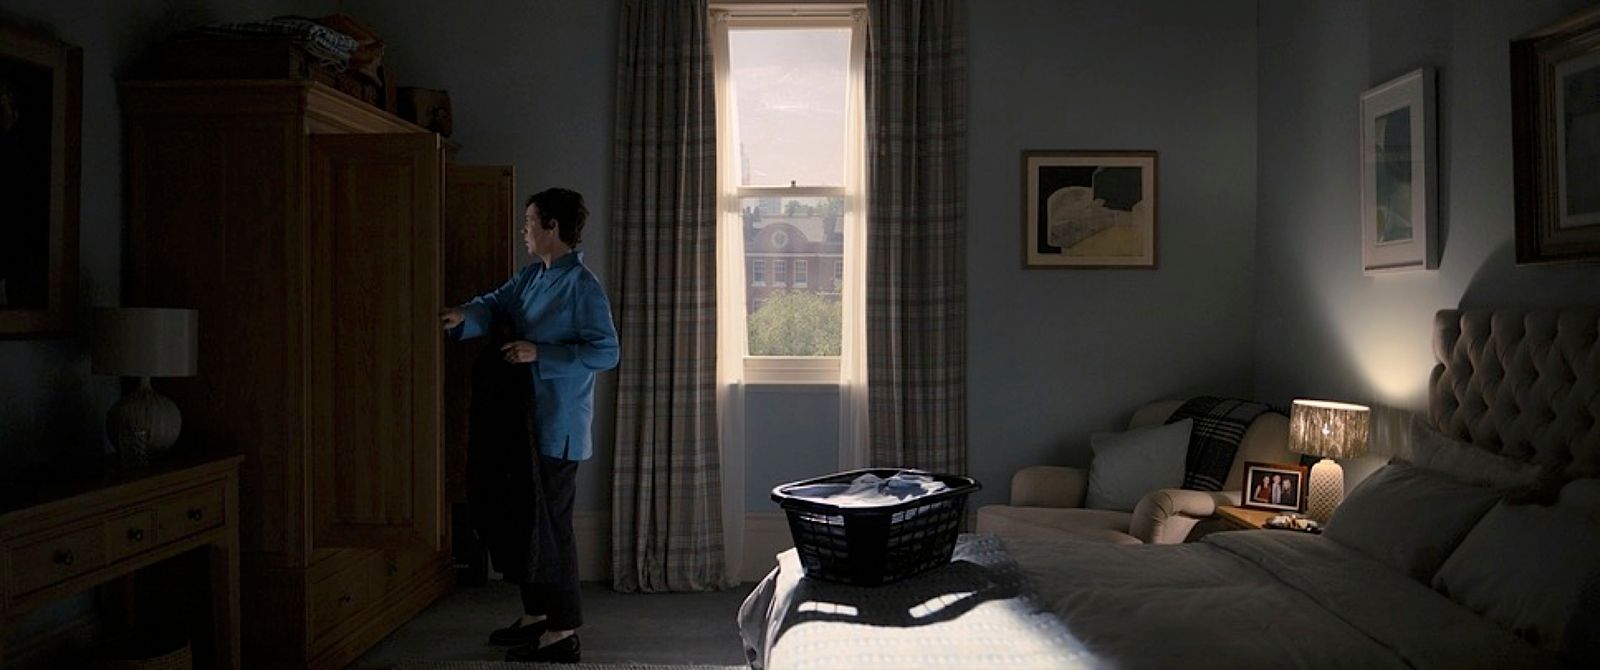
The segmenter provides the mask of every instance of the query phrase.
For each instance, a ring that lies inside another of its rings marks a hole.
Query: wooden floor
[[[601,583],[584,583],[582,591],[585,625],[580,630],[584,663],[692,664],[735,665],[745,662],[736,622],[739,605],[755,584],[748,584],[723,592],[687,594],[620,594]],[[517,588],[498,581],[482,587],[463,587],[441,599],[352,664],[353,669],[380,669],[417,661],[502,661],[506,648],[489,645],[486,638],[491,630],[507,625],[521,612]]]

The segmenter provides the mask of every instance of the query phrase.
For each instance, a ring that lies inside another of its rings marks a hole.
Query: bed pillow
[[[1357,486],[1337,509],[1324,530],[1328,538],[1386,564],[1426,584],[1474,525],[1501,496],[1495,489],[1468,485],[1404,463],[1391,463],[1380,469]]]
[[[1143,496],[1158,489],[1180,487],[1183,481],[1189,439],[1193,424],[1192,418],[1173,423],[1136,429],[1121,433],[1098,433],[1091,436],[1091,448],[1093,453],[1086,496],[1086,507],[1131,512]]]
[[[1434,430],[1419,418],[1413,417],[1409,431],[1411,454],[1409,461],[1417,467],[1445,475],[1463,483],[1507,489],[1536,485],[1544,471],[1537,465],[1503,456],[1442,434]]]
[[[1512,505],[1503,503],[1494,506],[1463,540],[1433,578],[1434,588],[1462,605],[1507,628],[1531,644],[1562,655],[1575,666],[1591,663],[1600,656],[1600,527],[1582,511],[1565,506]]]
[[[1600,523],[1600,479],[1595,478],[1575,479],[1562,487],[1559,493],[1559,504],[1562,508],[1584,517],[1593,522]]]

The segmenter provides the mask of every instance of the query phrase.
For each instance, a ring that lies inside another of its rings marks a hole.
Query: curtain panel
[[[867,270],[867,317],[870,459],[874,466],[915,467],[937,472],[966,472],[965,186],[967,77],[963,3],[958,0],[870,0],[867,51],[868,178],[869,220]]]
[[[612,508],[612,583],[619,592],[694,591],[718,589],[729,583],[725,565],[717,414],[716,167],[714,75],[706,0],[624,0],[618,48],[612,191],[613,228],[610,249],[622,350],[618,381]]]

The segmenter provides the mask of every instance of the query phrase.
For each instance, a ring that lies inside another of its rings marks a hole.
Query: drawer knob
[[[389,562],[386,566],[386,574],[389,576],[393,576],[397,574],[399,569],[397,563],[393,562]]]
[[[74,553],[70,550],[58,550],[54,555],[53,559],[55,563],[65,566],[69,566],[73,565],[75,558]]]
[[[141,542],[144,538],[144,532],[142,528],[130,528],[127,533],[128,539],[133,542]]]
[[[189,520],[197,522],[203,520],[204,513],[201,508],[190,508],[187,512],[187,517]]]
[[[353,597],[349,594],[343,594],[339,600],[340,606],[349,606],[353,601]]]

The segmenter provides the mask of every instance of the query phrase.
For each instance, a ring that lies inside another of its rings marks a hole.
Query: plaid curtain
[[[612,209],[614,217],[610,254],[623,355],[619,368],[612,508],[612,582],[618,591],[697,591],[721,588],[725,582],[716,401],[716,172],[714,75],[706,0],[625,0],[622,10],[618,55]]]
[[[871,462],[880,466],[915,467],[937,472],[961,473],[966,471],[965,184],[966,100],[967,93],[964,19],[961,0],[871,0],[867,50],[868,180],[870,218],[867,265],[867,321]]]

